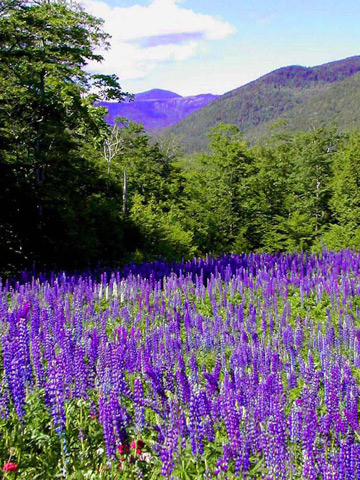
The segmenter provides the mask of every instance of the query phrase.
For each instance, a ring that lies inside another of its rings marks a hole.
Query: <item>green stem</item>
[[[84,417],[83,412],[83,406],[81,403],[80,412],[80,429],[81,439],[82,457],[82,461],[85,462],[85,449],[84,434],[83,417]]]

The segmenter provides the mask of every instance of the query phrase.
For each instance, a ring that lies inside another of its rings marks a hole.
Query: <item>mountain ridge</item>
[[[145,129],[149,131],[158,131],[162,129],[167,128],[181,120],[192,113],[205,106],[210,102],[214,100],[218,96],[210,94],[203,94],[184,97],[172,91],[159,89],[153,89],[135,95],[134,101],[118,103],[110,102],[100,102],[98,105],[108,109],[108,113],[105,118],[108,123],[113,124],[117,116],[125,117],[133,121],[143,124]]]
[[[312,67],[305,67],[297,65],[282,67],[266,74],[255,80],[230,91],[220,96],[207,105],[193,113],[163,132],[164,136],[171,132],[182,137],[185,149],[189,153],[206,149],[208,142],[206,133],[220,121],[237,125],[243,133],[245,138],[250,141],[255,141],[264,137],[264,133],[258,133],[265,125],[269,125],[285,117],[294,109],[306,103],[309,116],[311,112],[311,103],[319,94],[324,95],[328,102],[332,100],[324,94],[330,87],[334,87],[336,96],[336,86],[360,72],[360,56],[353,56],[333,62],[330,62]],[[321,123],[330,123],[336,120],[336,113],[328,111],[329,118],[323,119]],[[303,122],[298,122],[299,128],[306,128],[306,119],[303,112]],[[356,108],[355,121],[360,111],[360,106]],[[347,95],[346,89],[340,89],[341,95]],[[351,103],[351,99],[347,98],[343,100],[347,104]],[[343,119],[343,127],[346,128],[347,120]],[[353,120],[349,120],[350,124],[354,124]]]

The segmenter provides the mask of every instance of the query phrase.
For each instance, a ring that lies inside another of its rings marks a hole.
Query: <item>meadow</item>
[[[360,348],[360,254],[345,250],[338,253],[323,251],[320,255],[300,254],[257,254],[210,257],[177,263],[156,262],[139,265],[130,264],[121,271],[105,272],[99,275],[62,273],[32,278],[24,275],[19,283],[2,280],[0,294],[0,458],[4,479],[170,479],[175,480],[226,479],[307,480],[324,479],[355,480],[360,477],[360,431],[358,415]]]

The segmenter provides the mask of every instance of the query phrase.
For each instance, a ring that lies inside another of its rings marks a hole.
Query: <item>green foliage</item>
[[[360,137],[359,132],[353,132],[342,146],[334,155],[334,159],[332,163],[332,173],[330,185],[331,191],[331,197],[329,201],[329,206],[332,212],[332,217],[334,221],[329,226],[323,236],[323,243],[329,248],[336,250],[347,247],[360,249],[360,197],[359,193],[360,181]],[[318,248],[322,248],[319,244]]]
[[[141,243],[144,253],[146,252],[146,259],[152,259],[162,256],[166,258],[177,259],[179,260],[194,254],[195,250],[191,233],[185,230],[182,226],[178,213],[174,207],[168,212],[163,211],[154,198],[152,198],[146,203],[144,197],[137,193],[133,199],[133,203],[130,214],[132,221],[139,226],[141,237]],[[139,262],[144,258],[144,254],[135,259]]]
[[[340,135],[335,128],[321,128],[295,134],[277,133],[263,146],[248,147],[236,126],[219,125],[210,134],[210,153],[195,156],[192,168],[188,157],[184,165],[187,181],[186,194],[190,195],[185,209],[191,213],[186,224],[189,229],[193,229],[199,251],[219,254],[225,251],[240,253],[244,251],[263,250],[273,252],[318,249],[325,244],[332,248],[343,248],[347,246],[358,246],[355,240],[360,222],[356,217],[358,169],[356,163],[358,156],[358,133],[349,137]],[[336,222],[341,221],[340,208],[343,212],[344,222],[349,229],[341,242],[338,238],[336,245],[331,241],[332,232],[330,225],[334,224],[337,233],[339,228]]]
[[[333,176],[332,185],[333,195],[331,201],[331,205],[336,217],[340,224],[347,224],[351,223],[358,224],[360,221],[360,133],[354,132],[350,137],[344,148],[335,155],[334,161],[332,166],[333,170]]]
[[[195,241],[199,242],[201,251],[219,253],[230,250],[236,242],[237,249],[243,251],[247,243],[247,229],[243,227],[248,223],[249,209],[248,181],[252,172],[254,160],[237,127],[221,124],[210,132],[211,153],[200,158],[201,170],[201,175],[187,175],[188,185],[186,191],[191,194],[187,206],[191,213],[188,217],[187,225],[194,229]]]
[[[10,274],[25,268],[51,269],[55,268],[82,269],[100,264],[116,266],[131,260],[140,261],[162,257],[179,260],[201,254],[225,252],[319,250],[325,245],[329,248],[360,248],[360,133],[342,134],[334,127],[321,127],[294,134],[292,119],[300,119],[308,107],[318,107],[340,102],[334,109],[340,116],[349,109],[341,98],[349,92],[357,99],[360,63],[359,57],[310,69],[291,67],[276,71],[215,101],[186,120],[194,140],[201,143],[203,134],[209,137],[208,152],[182,157],[182,145],[175,136],[150,138],[142,126],[120,117],[111,128],[104,121],[105,109],[94,106],[100,99],[120,100],[126,98],[115,75],[90,75],[84,68],[88,62],[103,60],[95,52],[97,47],[107,45],[108,37],[102,30],[102,23],[72,2],[23,2],[9,0],[1,4],[2,21],[0,25],[0,263],[0,272]],[[252,146],[247,143],[252,127],[259,131],[275,119],[279,119],[266,142]],[[235,124],[218,123],[222,118]]]
[[[84,68],[89,61],[101,61],[102,57],[94,52],[99,47],[108,46],[108,35],[102,31],[102,21],[90,15],[73,2],[21,2],[10,0],[2,3],[2,19],[0,27],[0,200],[2,206],[0,216],[0,271],[10,273],[35,265],[39,268],[84,268],[98,264],[114,264],[127,260],[138,247],[143,251],[142,256],[146,257],[148,241],[144,226],[133,224],[152,210],[164,218],[151,232],[155,235],[149,241],[155,245],[161,236],[160,246],[148,252],[149,256],[160,255],[188,256],[193,253],[192,234],[184,231],[177,220],[174,200],[182,187],[173,165],[174,157],[171,146],[151,142],[141,126],[120,119],[113,132],[104,121],[105,109],[93,106],[100,100],[122,100],[130,94],[123,93],[115,75],[91,75]],[[133,199],[140,195],[145,206],[144,212],[140,215],[131,214]],[[106,154],[105,146],[114,136],[118,141],[110,159]],[[167,233],[159,233],[162,225]]]
[[[82,218],[97,215],[93,200],[101,187],[98,162],[81,154],[85,141],[94,144],[106,133],[107,127],[103,119],[104,111],[93,107],[93,102],[105,95],[122,101],[125,96],[114,76],[92,77],[84,68],[89,61],[101,61],[102,57],[94,53],[95,47],[106,46],[108,37],[101,29],[102,21],[88,14],[74,4],[63,2],[20,2],[9,0],[3,2],[2,17],[0,28],[0,101],[1,213],[3,266],[9,268],[30,266],[34,262],[50,267],[58,263],[67,265],[66,258],[76,259],[73,267],[91,261],[92,253],[76,261],[80,247],[73,239],[83,237]],[[98,227],[94,225],[89,237],[82,238],[86,246],[100,241]],[[73,246],[75,255],[69,255],[69,251]],[[90,93],[91,83],[95,93]]]

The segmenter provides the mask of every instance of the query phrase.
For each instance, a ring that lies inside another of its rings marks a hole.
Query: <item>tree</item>
[[[343,142],[342,148],[334,155],[334,160],[332,166],[332,180],[331,184],[332,194],[330,205],[332,212],[332,222],[329,229],[323,236],[324,243],[330,248],[337,249],[348,247],[360,248],[360,132],[352,132],[347,141]]]
[[[273,178],[275,188],[280,187],[279,196],[277,200],[281,199],[282,205],[278,203],[266,232],[264,234],[264,244],[265,248],[276,250],[293,250],[310,249],[314,243],[321,238],[331,218],[330,204],[332,173],[331,168],[332,160],[341,140],[335,128],[320,128],[304,132],[299,132],[293,135],[282,134],[276,137],[272,148],[275,167],[270,167],[270,173],[279,166],[282,171],[275,175],[269,173]]]
[[[71,200],[80,205],[79,197],[84,198],[94,186],[86,172],[95,166],[80,156],[85,142],[100,143],[106,134],[107,128],[104,118],[104,109],[94,107],[95,102],[101,99],[122,100],[127,94],[123,93],[116,76],[91,75],[84,68],[89,61],[101,61],[102,57],[95,52],[99,46],[108,46],[108,35],[102,31],[102,21],[88,14],[73,2],[57,1],[28,1],[6,0],[1,2],[0,43],[0,134],[1,186],[3,247],[9,260],[11,255],[15,264],[21,257],[24,264],[46,258],[46,250],[56,262],[56,249],[53,245],[62,243],[64,235],[64,209],[71,209],[69,194],[72,188],[77,187],[76,195],[72,193]],[[59,197],[60,190],[66,199]]]
[[[289,195],[288,186],[288,181],[292,166],[289,154],[290,144],[288,136],[275,137],[266,145],[253,147],[252,153],[255,159],[255,166],[254,173],[251,179],[251,192],[249,192],[249,202],[251,202],[253,214],[252,217],[252,244],[253,248],[259,248],[268,251],[276,251],[284,249],[284,234],[278,226],[288,215],[287,200]]]
[[[290,199],[292,205],[292,209],[298,213],[307,215],[307,222],[313,226],[315,236],[319,235],[330,218],[330,210],[329,206],[332,157],[337,150],[340,137],[336,133],[336,128],[317,128],[304,133],[300,132],[294,136],[293,148],[291,150],[292,160],[294,168],[289,179],[291,185],[288,192],[293,192]]]
[[[207,184],[206,188],[207,212],[210,224],[209,235],[209,249],[219,252],[234,250],[243,250],[249,248],[249,231],[251,210],[249,208],[251,196],[249,189],[249,183],[254,167],[254,160],[239,130],[236,126],[221,123],[210,132],[210,155],[203,157],[207,166],[206,179]]]

